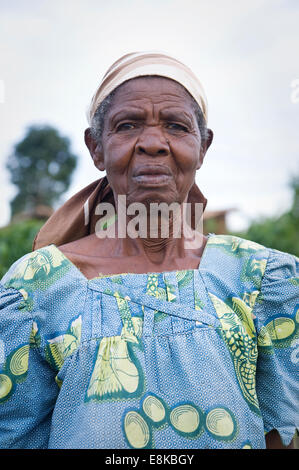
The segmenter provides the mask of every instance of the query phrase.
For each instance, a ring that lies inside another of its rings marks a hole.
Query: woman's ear
[[[198,165],[197,169],[199,169],[202,165],[205,155],[208,149],[212,143],[214,134],[213,135],[213,131],[211,129],[207,129],[207,139],[202,143],[200,151],[200,156]]]
[[[105,169],[103,152],[102,151],[102,147],[93,137],[91,132],[91,128],[87,128],[85,131],[84,136],[85,143],[89,150],[91,156],[95,165],[100,171],[104,171]]]

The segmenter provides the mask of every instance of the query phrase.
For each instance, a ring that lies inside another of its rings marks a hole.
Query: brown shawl
[[[102,216],[96,215],[95,210],[96,206],[102,202],[108,202],[115,205],[112,190],[106,176],[97,180],[85,187],[73,196],[67,201],[56,211],[53,214],[42,227],[36,236],[33,243],[33,250],[35,250],[51,244],[58,246],[80,239],[95,232],[95,226],[97,222]],[[189,192],[188,203],[202,203],[204,211],[207,201],[195,183]],[[194,211],[192,211],[192,226],[194,229]]]

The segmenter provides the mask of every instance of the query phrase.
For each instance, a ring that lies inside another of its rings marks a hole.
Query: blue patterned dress
[[[299,260],[293,256],[232,236],[210,235],[198,269],[158,273],[110,275],[88,280],[54,244],[30,253],[13,264],[0,283],[0,448],[111,448],[156,449],[227,448],[265,448],[265,434],[272,429],[278,430],[285,445],[290,442],[298,425],[298,401],[299,327],[298,272]]]

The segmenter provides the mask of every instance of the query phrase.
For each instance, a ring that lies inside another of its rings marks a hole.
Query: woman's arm
[[[279,433],[274,429],[266,434],[265,438],[266,442],[266,448],[269,449],[295,449],[294,443],[293,439],[288,446],[284,446],[281,440]]]

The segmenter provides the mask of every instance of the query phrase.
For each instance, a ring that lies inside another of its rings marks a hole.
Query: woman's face
[[[94,159],[101,170],[105,169],[115,198],[119,195],[126,195],[128,204],[135,202],[141,202],[147,204],[152,202],[181,203],[187,199],[188,193],[194,181],[196,171],[201,166],[205,151],[201,146],[201,138],[191,98],[184,88],[175,81],[160,77],[140,78],[130,80],[119,88],[116,92],[106,116],[101,145],[96,147]]]

